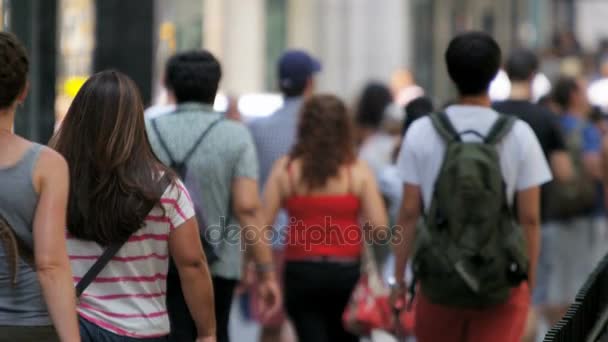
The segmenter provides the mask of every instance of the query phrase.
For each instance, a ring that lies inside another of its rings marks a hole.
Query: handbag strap
[[[127,241],[128,239],[123,241],[109,245],[102,254],[76,285],[76,297],[79,298],[87,287],[92,283],[99,274]]]
[[[104,251],[103,253],[95,262],[76,285],[76,297],[79,298],[86,289],[96,278],[99,274],[128,240],[129,240],[130,236],[122,241],[121,241],[110,244]],[[168,179],[164,173],[160,180],[160,182],[164,185],[167,184],[167,187],[170,184]],[[145,211],[146,213],[152,210],[157,203],[152,203]],[[165,188],[163,185],[163,190]]]

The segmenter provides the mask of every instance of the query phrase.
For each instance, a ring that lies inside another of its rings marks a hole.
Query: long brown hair
[[[71,234],[80,239],[91,240],[103,245],[124,240],[143,226],[150,207],[159,202],[160,198],[166,187],[166,183],[159,182],[159,175],[163,173],[169,176],[172,183],[175,179],[174,175],[169,169],[161,164],[152,152],[146,133],[143,112],[143,105],[138,89],[132,80],[122,73],[115,71],[104,71],[91,76],[79,91],[69,109],[60,129],[51,141],[51,146],[64,156],[69,165],[71,185],[68,206],[68,229]]]
[[[338,97],[331,95],[315,95],[305,102],[301,111],[296,144],[290,153],[292,159],[299,158],[302,163],[302,181],[310,189],[322,187],[327,183],[328,179],[337,175],[341,166],[355,162],[355,157],[352,124],[345,105]]]

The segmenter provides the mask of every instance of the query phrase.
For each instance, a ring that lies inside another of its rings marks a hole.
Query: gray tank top
[[[0,168],[0,213],[12,227],[16,234],[29,245],[33,247],[33,239],[32,232],[34,217],[38,201],[38,195],[35,191],[33,183],[33,173],[42,145],[35,144],[29,148],[20,161],[12,166]],[[47,325],[51,324],[35,271],[22,260],[19,261],[17,278],[18,280],[16,288],[11,287],[11,279],[4,248],[0,243],[0,325],[15,325],[22,326]]]

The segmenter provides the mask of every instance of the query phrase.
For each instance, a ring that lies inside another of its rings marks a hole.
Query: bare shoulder
[[[40,152],[37,164],[38,168],[47,168],[58,169],[63,170],[67,172],[68,166],[67,162],[61,154],[54,150],[48,147],[43,146],[40,151]]]
[[[362,177],[368,177],[372,176],[373,178],[373,172],[371,168],[367,162],[365,160],[358,158],[353,165],[352,170],[358,175]]]
[[[56,151],[48,147],[43,146],[40,151],[33,175],[33,179],[36,190],[39,191],[43,182],[53,183],[58,182],[64,183],[68,180],[69,176],[68,164],[64,157]]]
[[[366,161],[361,159],[357,159],[353,165],[351,170],[352,174],[353,183],[358,192],[362,191],[364,188],[370,185],[375,184],[375,176],[370,166]]]

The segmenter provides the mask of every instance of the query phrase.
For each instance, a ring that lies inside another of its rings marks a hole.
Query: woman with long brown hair
[[[362,248],[362,231],[360,217],[369,221],[364,225],[374,228],[387,226],[387,216],[372,172],[366,164],[356,158],[351,123],[344,103],[333,95],[317,95],[308,100],[302,108],[296,144],[289,154],[276,162],[265,188],[266,217],[269,224],[273,223],[279,207],[286,207],[290,218],[285,255],[285,300],[287,311],[294,324],[300,342],[327,341],[359,341],[357,337],[346,332],[342,325],[341,316],[359,276],[360,260]]]
[[[1,241],[0,247],[0,341],[22,342],[29,341],[49,342],[54,341],[79,341],[75,302],[75,292],[73,287],[64,231],[68,192],[68,168],[64,159],[54,151],[16,135],[13,130],[17,107],[24,102],[27,95],[29,62],[25,49],[15,36],[6,32],[0,32],[0,233]]]
[[[184,294],[198,331],[199,341],[214,341],[215,326],[212,286],[193,208],[186,190],[173,173],[156,159],[147,140],[141,99],[135,84],[127,76],[115,71],[105,71],[92,76],[77,94],[51,145],[67,159],[72,183],[68,204],[68,248],[76,283],[82,278],[108,246],[126,241],[111,260],[81,295],[78,307],[81,334],[84,341],[165,341],[170,329],[165,301],[166,279],[169,257],[174,260],[182,281]]]

